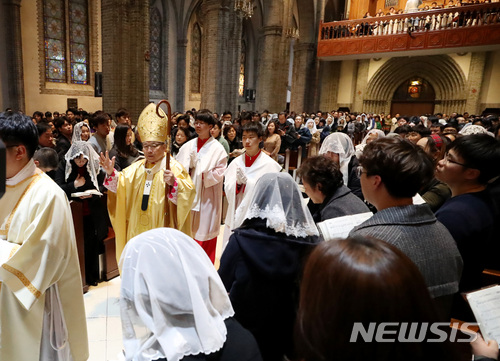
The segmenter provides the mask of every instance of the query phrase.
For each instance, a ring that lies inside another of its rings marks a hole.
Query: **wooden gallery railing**
[[[321,23],[319,32],[318,47],[318,57],[368,53],[378,53],[396,51],[473,46],[500,44],[500,3],[475,4],[436,10],[422,11],[404,14],[325,23]]]

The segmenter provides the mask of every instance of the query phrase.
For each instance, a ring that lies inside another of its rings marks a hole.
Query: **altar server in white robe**
[[[227,164],[227,154],[222,144],[210,135],[210,131],[216,123],[215,119],[209,110],[199,110],[196,115],[194,125],[198,137],[189,141],[181,147],[177,156],[177,161],[183,165],[189,172],[196,189],[196,195],[192,207],[192,231],[193,237],[205,251],[213,263],[214,262],[217,242],[222,216],[223,179]]]
[[[263,130],[260,122],[252,122],[245,124],[242,128],[242,142],[245,149],[245,153],[234,160],[228,167],[225,173],[224,189],[228,202],[228,207],[226,215],[223,242],[224,249],[234,228],[239,227],[243,221],[243,216],[246,212],[248,207],[248,200],[246,194],[252,194],[255,183],[259,180],[261,176],[267,173],[276,173],[281,171],[281,166],[274,160],[262,151],[260,147],[263,137]],[[241,215],[236,219],[236,214]]]
[[[29,117],[15,113],[1,113],[0,118],[0,137],[6,145],[6,191],[0,202],[0,360],[49,360],[53,361],[70,360],[76,361],[88,359],[88,341],[80,271],[70,207],[65,194],[56,183],[36,167],[32,158],[38,144],[37,129]]]

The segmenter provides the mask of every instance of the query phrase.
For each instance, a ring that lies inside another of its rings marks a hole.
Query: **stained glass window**
[[[150,90],[162,90],[161,84],[162,74],[162,56],[161,58],[162,50],[161,42],[162,38],[162,20],[161,15],[157,7],[152,7],[150,14],[150,63],[149,67],[150,81]]]
[[[46,0],[44,3],[44,28],[45,50],[45,72],[47,81],[56,82],[66,82],[66,58],[65,35],[65,13],[63,0]]]
[[[245,82],[245,70],[246,50],[246,44],[243,40],[242,43],[242,47],[240,57],[240,61],[239,82],[239,95],[241,98],[244,94]]]
[[[87,0],[72,0],[68,2],[69,4],[69,35],[71,59],[70,63],[71,67],[71,82],[77,84],[88,84],[88,34],[88,7]]]
[[[75,84],[89,84],[89,49],[88,22],[88,0],[44,0],[44,28],[45,50],[45,77],[47,82],[68,82],[67,72],[70,72],[69,81]],[[66,19],[69,20],[67,24]]]
[[[200,93],[201,75],[201,30],[198,24],[195,23],[192,30],[191,37],[191,68],[190,89],[192,93]]]

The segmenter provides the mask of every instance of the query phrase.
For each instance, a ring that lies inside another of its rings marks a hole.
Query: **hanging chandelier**
[[[235,0],[234,6],[234,10],[237,14],[239,16],[246,19],[250,18],[253,14],[253,8],[252,1],[250,0]]]

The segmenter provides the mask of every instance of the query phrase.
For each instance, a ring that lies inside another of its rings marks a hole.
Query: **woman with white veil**
[[[91,138],[90,125],[83,121],[78,123],[73,127],[72,142],[73,143],[77,141],[87,141]]]
[[[99,158],[97,154],[90,143],[82,141],[74,141],[65,156],[65,162],[61,162],[56,172],[55,179],[56,183],[64,190],[68,198],[75,201],[83,203],[82,211],[83,211],[85,265],[86,284],[96,286],[100,279],[99,266],[99,254],[104,252],[104,248],[103,241],[108,232],[107,211],[106,207],[98,195],[85,195],[77,196],[78,193],[92,190],[98,192],[103,191],[104,172],[100,171],[99,162]]]
[[[325,138],[319,152],[319,155],[323,155],[330,158],[339,165],[343,178],[344,184],[350,189],[352,193],[359,197],[360,199],[364,200],[363,193],[362,195],[360,180],[356,173],[359,163],[355,155],[355,149],[351,139],[347,134],[340,132],[336,132]]]
[[[317,128],[314,120],[310,118],[306,122],[306,126],[309,130],[312,136],[311,142],[309,144],[307,158],[312,157],[317,155],[319,150],[319,147],[321,139],[321,133]]]
[[[361,143],[355,146],[355,154],[358,159],[362,154],[365,146],[371,142],[371,141],[379,139],[383,137],[385,137],[385,133],[381,130],[377,129],[371,129],[366,135],[363,139]]]
[[[246,195],[250,199],[248,207],[242,212],[240,207],[236,213],[237,224],[242,225],[235,229],[221,258],[219,273],[229,295],[235,311],[235,318],[255,336],[265,361],[282,360],[284,355],[292,356],[293,346],[292,335],[296,312],[298,288],[298,281],[301,273],[303,260],[318,242],[318,231],[311,215],[304,202],[298,186],[288,173],[269,173],[263,175],[256,183],[251,194]]]
[[[262,361],[256,342],[252,335],[233,318],[234,312],[226,291],[212,263],[204,251],[194,240],[178,230],[167,228],[158,228],[143,233],[135,237],[126,244],[120,260],[121,278],[120,305],[125,356],[126,360],[143,361],[155,360],[182,361],[227,361],[231,360],[254,361]]]

